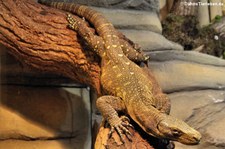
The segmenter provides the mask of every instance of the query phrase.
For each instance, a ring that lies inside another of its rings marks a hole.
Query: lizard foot
[[[120,119],[120,121],[116,124],[112,126],[111,125],[111,129],[109,133],[109,137],[110,139],[113,133],[114,132],[116,131],[120,138],[123,144],[125,141],[122,135],[125,134],[129,141],[132,141],[132,137],[131,139],[132,135],[131,133],[128,129],[128,127],[134,128],[133,127],[129,122],[130,122],[129,118],[125,116],[121,116]]]
[[[68,13],[67,16],[67,20],[69,24],[68,25],[69,28],[71,29],[78,30],[78,25],[79,27],[80,22],[74,19],[71,14]]]

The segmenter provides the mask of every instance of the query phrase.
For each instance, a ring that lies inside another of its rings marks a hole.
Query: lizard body
[[[120,43],[120,39],[117,35],[113,25],[106,20],[103,16],[87,7],[73,4],[73,13],[83,17],[94,25],[98,33],[102,38],[103,42],[99,42],[99,36],[93,34],[84,22],[73,18],[69,14],[67,19],[68,19],[70,27],[83,37],[88,44],[101,58],[101,84],[104,91],[107,95],[101,97],[97,99],[97,106],[103,116],[109,123],[112,129],[116,129],[122,139],[122,133],[129,134],[128,128],[129,124],[124,122],[124,118],[118,116],[118,111],[122,111],[130,116],[146,133],[159,138],[165,138],[177,141],[186,144],[197,144],[200,140],[201,136],[199,132],[189,126],[184,122],[169,115],[170,108],[170,104],[169,100],[165,94],[163,94],[152,74],[146,71],[127,58],[122,49]]]

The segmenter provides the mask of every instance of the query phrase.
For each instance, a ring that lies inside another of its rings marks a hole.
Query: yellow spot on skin
[[[111,23],[104,23],[106,24],[102,24],[95,30],[100,30],[102,28],[106,26],[111,26]]]
[[[116,48],[118,46],[116,45],[112,45],[112,47]]]
[[[128,65],[130,65],[130,62],[124,62]]]
[[[119,73],[116,77],[118,78],[122,76],[122,73]]]
[[[130,84],[132,82],[128,82],[124,83],[124,86],[126,86]]]
[[[97,44],[101,43],[99,42],[101,41],[97,41]]]
[[[119,57],[123,57],[123,54],[118,54]]]
[[[111,48],[109,47],[111,46],[107,46],[107,49]]]
[[[118,88],[117,86],[116,90],[120,90],[119,86]]]
[[[106,54],[106,52],[104,52],[103,55],[104,57]],[[110,62],[109,60],[108,64]]]
[[[131,75],[135,74],[133,73],[135,72],[130,72]]]
[[[116,65],[112,67],[113,69],[119,67]]]
[[[126,92],[123,92],[123,99],[126,95]]]
[[[111,62],[111,60],[110,60],[105,64],[109,65]]]
[[[105,73],[102,73],[101,76],[105,76]]]

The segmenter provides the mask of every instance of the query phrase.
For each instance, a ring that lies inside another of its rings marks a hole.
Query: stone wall
[[[158,0],[53,0],[55,1],[66,2],[70,2],[82,4],[92,6],[102,7],[106,8],[127,9],[146,10],[151,11],[158,12],[159,8],[159,4]]]

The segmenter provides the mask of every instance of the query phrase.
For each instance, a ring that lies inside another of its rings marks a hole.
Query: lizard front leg
[[[107,96],[103,96],[97,99],[96,104],[97,108],[99,109],[103,116],[103,118],[107,120],[111,127],[111,132],[110,130],[109,136],[116,130],[121,139],[121,140],[124,144],[124,140],[122,135],[125,134],[129,140],[131,140],[130,135],[131,137],[131,134],[127,127],[133,127],[130,123],[129,125],[129,120],[127,117],[123,116],[119,117],[117,111],[125,111],[126,109],[124,103],[121,98],[113,96],[109,96],[109,95]]]

